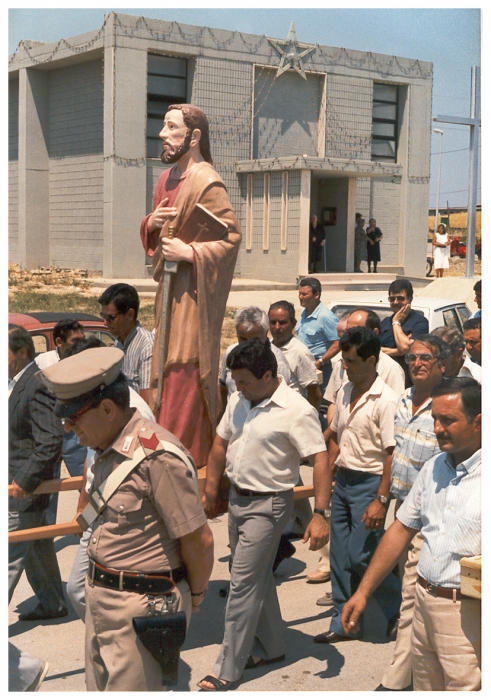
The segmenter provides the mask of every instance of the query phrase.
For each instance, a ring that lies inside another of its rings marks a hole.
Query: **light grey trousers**
[[[36,680],[43,669],[44,663],[42,660],[18,648],[9,641],[8,646],[8,690],[11,692],[24,692],[28,690]]]
[[[281,534],[293,511],[293,489],[277,495],[265,497],[240,497],[232,487],[230,493],[228,517],[232,564],[229,593],[226,611],[223,643],[214,668],[215,675],[223,680],[234,681],[241,678],[249,654],[265,658],[275,658],[285,653],[283,625],[272,568]]]

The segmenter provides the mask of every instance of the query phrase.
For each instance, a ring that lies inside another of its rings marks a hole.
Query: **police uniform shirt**
[[[132,471],[109,500],[106,507],[95,521],[88,549],[88,556],[106,568],[147,573],[165,571],[179,567],[182,563],[179,538],[194,532],[207,522],[197,490],[196,481],[189,475],[186,465],[176,457],[168,453],[157,455],[151,454]],[[188,452],[170,432],[153,422],[143,419],[137,410],[113,444],[98,455],[94,464],[94,488],[98,487],[125,458],[131,458],[140,444],[139,436],[153,446],[158,438],[176,444],[189,456]]]

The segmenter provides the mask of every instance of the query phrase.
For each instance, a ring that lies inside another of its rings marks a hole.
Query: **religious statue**
[[[174,165],[159,176],[154,196],[154,210],[142,221],[140,233],[144,249],[152,259],[153,277],[159,283],[155,303],[155,339],[150,388],[150,405],[158,423],[174,434],[190,451],[198,467],[204,466],[214,437],[217,409],[218,374],[221,328],[241,238],[238,223],[230,202],[225,185],[213,167],[210,151],[208,121],[203,111],[192,104],[176,104],[168,107],[160,137],[162,141],[162,163]]]

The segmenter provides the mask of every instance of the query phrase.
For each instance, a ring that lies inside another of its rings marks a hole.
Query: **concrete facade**
[[[140,278],[146,275],[146,260],[139,238],[140,221],[151,209],[153,190],[163,166],[158,158],[147,158],[147,65],[149,53],[187,59],[186,99],[204,109],[210,122],[213,163],[226,184],[242,228],[243,240],[236,268],[237,277],[293,282],[308,273],[308,226],[310,214],[321,216],[326,206],[336,210],[335,223],[326,227],[327,272],[351,272],[354,266],[354,212],[375,218],[384,234],[381,265],[393,272],[421,278],[425,272],[430,156],[432,65],[421,61],[316,45],[302,63],[307,80],[292,69],[278,75],[281,56],[266,37],[110,13],[101,29],[52,44],[22,41],[9,64],[9,259],[26,267],[53,265],[101,271],[108,278]],[[374,82],[398,86],[396,162],[375,161],[371,158]]]

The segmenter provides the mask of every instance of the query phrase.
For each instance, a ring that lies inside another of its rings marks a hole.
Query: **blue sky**
[[[196,3],[179,2],[180,9],[133,8],[111,8],[93,7],[86,9],[55,8],[51,9],[10,7],[8,16],[9,38],[9,53],[13,53],[21,39],[51,42],[96,29],[103,24],[104,14],[112,11],[205,26],[285,38],[293,19],[299,41],[414,58],[432,62],[434,70],[433,115],[442,114],[469,117],[471,66],[480,64],[480,11],[478,7],[467,9],[449,7],[435,1],[432,8],[383,8],[380,1],[377,9],[369,7],[369,2],[362,3],[367,9],[352,8],[347,1],[343,9],[314,7],[320,3],[310,2],[310,8],[282,7],[254,8],[254,2],[249,3],[248,9],[205,8]],[[440,199],[440,209],[449,201],[450,206],[466,205],[467,199],[469,129],[462,126],[434,124],[444,131]],[[433,134],[431,166],[430,206],[435,205],[440,136]],[[478,190],[478,204],[482,200]]]

